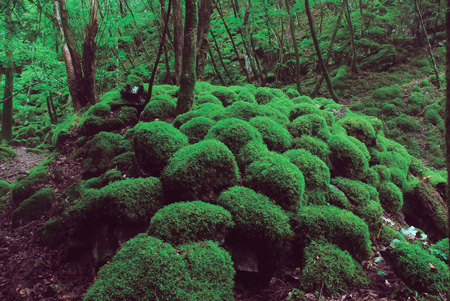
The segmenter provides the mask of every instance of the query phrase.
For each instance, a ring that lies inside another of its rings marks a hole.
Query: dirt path
[[[4,180],[10,183],[12,183],[17,176],[21,174],[28,174],[29,170],[30,170],[37,166],[41,161],[47,157],[47,153],[41,154],[36,154],[31,152],[25,147],[18,147],[14,148],[18,155],[13,159],[9,160],[5,162],[0,164],[0,180]]]

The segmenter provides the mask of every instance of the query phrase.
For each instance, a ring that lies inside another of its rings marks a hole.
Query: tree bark
[[[89,22],[86,27],[85,34],[85,39],[83,47],[83,69],[84,75],[83,79],[84,93],[83,101],[82,105],[92,105],[96,103],[95,82],[95,57],[97,46],[95,40],[98,31],[99,23],[98,4],[97,0],[91,0],[91,4],[89,15]]]
[[[209,42],[210,44],[208,35],[211,27],[211,16],[213,8],[212,4],[212,0],[200,0],[199,7],[199,12],[198,16],[199,20],[198,22],[197,39],[197,60],[196,64],[197,72],[197,78],[202,79],[204,71],[206,64],[206,60],[208,52]]]
[[[182,114],[189,111],[192,107],[194,96],[194,91],[196,80],[196,44],[198,20],[198,4],[197,0],[186,0],[185,7],[184,41],[182,61],[182,69],[180,81],[180,87],[176,110],[176,115]]]
[[[232,84],[233,85],[234,85],[234,81],[227,68],[223,61],[223,59],[216,39],[213,32],[211,31],[210,30],[214,43],[215,49],[217,52],[222,66],[225,72],[230,80]]]
[[[13,107],[13,97],[14,77],[14,73],[13,52],[10,48],[8,43],[6,43],[6,47],[7,67],[5,71],[5,81],[3,106],[2,129],[1,136],[2,140],[10,141],[12,139]],[[12,20],[12,6],[10,0],[6,7],[5,16],[5,22],[11,24]]]
[[[446,138],[446,147],[447,171],[450,171],[450,139],[449,135],[450,131],[450,41],[450,0],[447,0],[446,11],[446,32],[447,36],[446,51],[446,118],[445,122]],[[450,210],[450,182],[450,177],[448,177],[447,184],[447,209]],[[450,229],[450,211],[449,211],[447,215],[448,223],[448,229]],[[450,286],[447,293],[447,299],[450,300]],[[449,244],[450,246],[450,239]],[[449,236],[449,234],[446,235]]]
[[[309,5],[309,0],[305,0],[305,8],[312,37],[319,63],[321,67],[328,87],[331,95],[333,99],[336,103],[340,102],[335,92],[332,84],[325,64],[322,57],[319,45],[315,31],[312,17]]]
[[[220,73],[217,67],[217,65],[213,56],[210,45],[207,45],[208,49],[208,52],[210,56],[213,67],[215,71],[216,75],[220,81],[223,86],[226,86],[226,84],[223,79],[223,78]]]
[[[180,85],[181,71],[182,54],[183,48],[183,38],[182,9],[181,0],[173,0],[173,12],[174,34],[174,45],[175,73],[175,77],[176,85]]]
[[[348,24],[350,32],[351,39],[352,53],[352,64],[351,69],[353,73],[357,73],[356,58],[356,50],[354,33],[353,26],[349,9],[348,0],[344,0],[345,11],[346,17]]]

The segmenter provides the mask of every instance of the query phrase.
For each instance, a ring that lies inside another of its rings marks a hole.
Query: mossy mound
[[[344,192],[339,189],[335,186],[330,184],[326,192],[327,193],[326,198],[328,204],[333,205],[339,208],[351,211],[353,210],[353,206],[348,199],[344,193]]]
[[[227,209],[231,214],[236,225],[234,229],[238,234],[251,239],[256,239],[264,242],[266,246],[274,251],[281,252],[285,252],[286,247],[292,238],[293,234],[289,224],[289,218],[283,210],[265,195],[258,193],[251,189],[240,186],[236,186],[224,191],[217,199],[215,203]]]
[[[337,294],[350,289],[360,288],[368,285],[369,281],[360,264],[356,262],[348,252],[340,250],[337,246],[329,243],[314,241],[305,248],[303,261],[304,263],[300,280],[301,288],[306,291],[323,291],[323,293],[328,295],[333,294]]]
[[[448,264],[449,260],[449,238],[445,238],[435,243],[434,245],[430,246],[429,251],[430,253],[438,258]]]
[[[136,160],[139,166],[148,174],[154,176],[159,176],[162,170],[167,164],[168,161],[173,155],[177,151],[188,144],[188,138],[178,130],[169,124],[161,121],[156,121],[148,123],[141,123],[136,126],[133,138],[134,145],[134,149],[136,156]]]
[[[296,104],[290,108],[289,116],[289,120],[292,121],[301,116],[311,114],[320,114],[320,109],[315,105],[314,105],[307,103],[302,103],[300,104]]]
[[[328,165],[326,166],[330,166],[329,161],[329,149],[327,143],[318,138],[307,135],[300,136],[302,137],[292,139],[292,147],[290,148],[295,149],[304,149],[308,151],[312,154],[318,157]]]
[[[251,119],[249,123],[258,130],[261,134],[264,142],[267,146],[270,151],[282,152],[288,149],[291,144],[292,138],[288,130],[283,127],[279,124],[271,119],[267,117],[256,117]]]
[[[184,124],[179,128],[180,132],[187,136],[190,144],[194,144],[204,139],[204,138],[210,129],[212,127],[217,123],[212,119],[200,116],[201,117],[196,117],[190,120]]]
[[[203,104],[198,106],[194,108],[190,111],[186,113],[177,116],[172,124],[177,128],[181,127],[180,126],[193,118],[202,116],[205,117],[213,119],[218,116],[224,111],[224,107],[220,104],[221,105],[210,103],[205,103]],[[217,118],[220,119],[222,118]]]
[[[154,121],[155,119],[159,119],[163,120],[175,117],[174,113],[176,106],[176,100],[168,95],[164,94],[163,95],[152,97],[151,101],[147,104],[141,114],[140,119],[141,121],[148,122]]]
[[[193,108],[198,107],[206,103],[217,104],[215,105],[223,106],[221,101],[215,96],[209,93],[202,93],[195,99],[194,100],[193,104]]]
[[[210,129],[205,139],[214,139],[222,142],[231,150],[233,154],[238,154],[240,149],[249,142],[253,140],[263,142],[262,137],[258,130],[251,125],[247,122],[236,118],[229,118],[220,121]]]
[[[273,89],[264,87],[261,87],[257,88],[254,94],[256,100],[258,104],[266,104],[272,101],[275,97],[275,96],[273,93]]]
[[[239,152],[235,157],[239,168],[242,174],[244,174],[246,167],[255,161],[265,156],[273,154],[269,151],[267,146],[263,142],[253,140],[248,143],[241,148]]]
[[[21,226],[33,220],[40,219],[47,210],[51,208],[55,196],[53,188],[43,188],[22,202],[19,207],[14,210],[12,214],[12,228],[17,228],[15,227]]]
[[[237,101],[242,101],[252,103],[256,103],[256,101],[255,97],[251,92],[246,89],[244,89],[238,94],[237,99]]]
[[[340,248],[349,252],[356,260],[361,261],[368,259],[372,254],[370,243],[368,226],[363,220],[351,212],[332,206],[303,206],[295,216],[293,222],[293,229],[296,235],[296,240],[297,244],[304,247],[315,240],[324,239],[329,242],[336,245]]]
[[[394,271],[409,287],[420,292],[425,292],[435,294],[437,294],[448,291],[449,281],[449,267],[443,262],[422,249],[417,245],[411,244],[397,240],[392,244],[393,248],[389,252],[389,253]]]
[[[288,89],[285,94],[290,98],[288,99],[293,99],[297,97],[300,97],[300,93],[296,90],[291,88],[292,89]]]
[[[332,167],[331,170],[332,177],[339,176],[356,179],[364,174],[367,170],[369,166],[369,161],[362,150],[346,136],[341,134],[333,135],[329,140],[328,146],[330,151],[329,156]]]
[[[267,196],[272,199],[285,210],[289,211],[296,212],[300,206],[304,203],[303,196],[305,185],[304,176],[298,168],[286,158],[281,155],[273,155],[271,156],[267,156],[255,161],[246,168],[244,180],[244,185]]]
[[[5,195],[6,194],[11,191],[12,187],[12,185],[5,181],[1,180],[0,181],[0,197]]]
[[[372,146],[375,144],[376,134],[374,129],[370,122],[366,119],[362,117],[358,116],[349,116],[340,120],[339,123],[346,131],[348,135],[354,137],[365,144],[367,146]]]
[[[380,182],[389,182],[391,177],[391,173],[388,167],[384,165],[375,165],[371,167],[371,168],[377,172],[379,176]]]
[[[227,87],[226,87],[217,86],[212,89],[210,93],[216,97],[220,100],[224,107],[226,107],[232,104],[237,101],[237,94],[231,89]]]
[[[152,218],[147,233],[161,239],[174,245],[210,240],[221,242],[230,229],[234,226],[230,212],[219,206],[198,201],[184,202],[171,204],[164,207],[157,212]]]
[[[99,189],[105,186],[111,182],[118,181],[123,179],[122,173],[120,171],[116,170],[109,170],[100,176],[89,179],[82,186],[86,189]]]
[[[240,177],[237,165],[234,157],[230,150],[222,142],[215,140],[205,140],[195,144],[184,148],[175,153],[162,173],[162,179],[166,193],[166,198],[169,202],[184,201],[202,200],[206,201],[212,199],[216,196],[224,189],[237,185]]]
[[[403,97],[402,90],[399,85],[392,85],[392,86],[380,88],[374,91],[372,95],[372,98],[379,101],[387,101],[392,100],[396,98],[400,98]]]
[[[49,178],[49,170],[47,166],[45,166],[45,162],[37,166],[37,167],[30,171],[29,175],[25,178],[17,180],[13,183],[12,192],[11,190],[12,196],[13,205],[17,206],[24,200],[28,198],[32,195],[38,190],[40,186],[46,184]]]
[[[381,204],[383,208],[386,212],[394,214],[396,212],[402,209],[403,205],[403,198],[402,191],[394,183],[390,182],[384,182],[378,188],[380,199]]]
[[[120,142],[124,139],[121,135],[108,132],[101,132],[96,135],[93,138],[88,144],[87,157],[83,164],[83,170],[85,174],[94,175],[100,175],[110,168],[112,159],[116,156],[121,152]]]
[[[196,244],[181,246],[176,249],[169,244],[158,239],[141,234],[126,243],[110,262],[100,269],[97,279],[87,292],[83,300],[152,300],[157,299],[164,300],[233,300],[233,279],[235,272],[233,268],[231,259],[228,253],[211,242],[204,242]]]
[[[389,245],[394,239],[395,239],[407,242],[406,241],[406,239],[403,234],[389,226],[385,225],[384,224],[381,228],[380,234],[379,235],[379,239],[384,242],[384,243]]]
[[[304,135],[307,135],[319,138],[326,141],[330,138],[330,132],[327,124],[325,118],[319,115],[315,114],[307,114],[309,115],[304,115],[297,118],[291,123],[290,127],[290,131],[293,137],[300,137]]]
[[[10,148],[5,146],[0,146],[0,162],[6,161],[7,160],[12,159],[17,156],[17,152]]]

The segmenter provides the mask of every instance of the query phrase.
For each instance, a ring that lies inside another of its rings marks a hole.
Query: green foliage
[[[364,183],[357,181],[348,179],[346,178],[338,177],[332,179],[331,183],[336,186],[343,191],[348,199],[354,206],[363,205],[363,206],[367,205],[368,201],[371,197],[366,185]]]
[[[254,95],[246,89],[243,89],[237,96],[237,101],[242,101],[252,103],[256,103],[256,100]]]
[[[314,101],[311,99],[312,98],[306,95],[301,95],[303,96],[297,96],[299,97],[292,98],[292,101],[296,104],[306,103],[310,104],[314,104]]]
[[[399,85],[392,85],[394,86],[385,87],[377,89],[373,92],[372,97],[374,99],[378,101],[389,101],[394,99],[403,97],[403,94],[401,89]]]
[[[387,128],[390,129],[399,129],[405,132],[409,132],[414,133],[420,130],[422,126],[415,119],[404,114],[399,114],[401,115],[397,117],[392,119],[387,122],[386,123]]]
[[[102,117],[106,117],[111,111],[111,106],[104,102],[99,102],[89,108],[86,113],[85,116],[91,116]]]
[[[390,182],[383,182],[378,188],[380,200],[382,206],[385,211],[393,214],[401,209],[403,205],[403,197],[402,192],[394,183]]]
[[[424,108],[426,103],[422,94],[417,92],[413,92],[409,97],[407,103],[407,114],[412,115],[418,115]]]
[[[335,186],[330,184],[328,186],[326,198],[327,203],[328,203],[337,207],[343,209],[351,211],[353,208],[352,204],[350,202],[344,193],[339,189]]]
[[[230,212],[219,206],[206,203],[199,201],[185,202],[171,204],[164,207],[157,212],[152,218],[147,233],[158,238],[175,245],[206,240],[222,241],[227,233],[234,225]]]
[[[279,124],[271,119],[267,117],[255,117],[250,120],[249,123],[258,130],[261,134],[264,142],[267,146],[270,151],[282,152],[290,147],[292,138],[288,130],[283,127]]]
[[[389,44],[383,44],[379,52],[364,59],[358,66],[361,70],[374,71],[383,71],[387,70],[391,67],[396,63],[397,57],[396,50],[394,46]]]
[[[286,247],[292,238],[293,233],[289,224],[289,219],[286,213],[277,205],[271,200],[263,194],[257,193],[253,190],[242,186],[235,186],[224,191],[215,202],[226,209],[230,212],[236,225],[234,231],[249,238],[262,240],[270,248],[275,251],[284,252]]]
[[[293,137],[300,137],[304,135],[307,135],[319,138],[323,140],[328,140],[330,136],[330,132],[327,124],[325,118],[319,115],[315,114],[311,114],[307,115],[304,115],[297,118],[291,123],[290,131]]]
[[[350,289],[360,288],[368,285],[369,281],[367,276],[363,271],[362,267],[355,261],[347,251],[342,251],[335,245],[324,242],[318,242],[314,241],[304,249],[304,265],[302,274],[300,280],[301,288],[306,291],[322,291],[326,294],[337,294]]]
[[[329,157],[331,164],[331,173],[333,177],[340,176],[355,179],[365,174],[369,165],[367,157],[361,149],[346,136],[341,134],[336,135],[332,135],[329,141],[328,145],[330,153],[329,152]]]
[[[209,130],[207,135],[206,135],[205,139],[215,139],[220,141],[224,143],[233,153],[233,154],[237,154],[242,147],[249,142],[253,140],[263,142],[262,137],[258,130],[251,125],[247,122],[236,118],[229,118],[220,121]]]
[[[386,225],[383,225],[381,228],[380,235],[379,237],[384,243],[389,244],[395,239],[399,240],[407,242],[406,241],[406,239],[403,234],[402,234],[391,227]]]
[[[45,162],[39,165],[35,168],[29,172],[29,174],[26,178],[20,179],[16,178],[13,184],[12,191],[12,199],[14,206],[18,206],[22,201],[28,198],[32,195],[38,190],[40,186],[46,184],[49,178],[49,170],[47,166],[45,166]]]
[[[126,243],[110,262],[100,269],[97,279],[87,292],[83,300],[152,300],[156,297],[161,300],[233,300],[233,279],[235,272],[233,268],[231,259],[228,253],[211,242],[205,242],[183,246],[176,249],[169,244],[145,234],[140,234]]]
[[[83,168],[85,173],[92,175],[99,175],[105,172],[109,168],[111,167],[111,160],[121,152],[120,143],[123,139],[121,135],[108,132],[100,132],[99,134],[95,135],[88,145],[87,157],[83,164]]]
[[[0,146],[0,162],[7,161],[7,160],[12,159],[17,156],[17,152],[16,152],[12,149],[8,147],[4,146]]]
[[[314,105],[307,103],[302,103],[298,104],[295,104],[295,105],[291,107],[289,114],[289,120],[292,121],[296,119],[298,117],[309,114],[318,114],[320,113],[320,109],[315,105]]]
[[[201,200],[206,201],[212,199],[224,189],[237,185],[239,178],[239,171],[234,157],[230,150],[222,142],[215,140],[205,140],[196,144],[183,148],[175,153],[164,170],[161,178],[164,184],[166,194],[166,198],[169,202]]]
[[[9,183],[3,180],[0,180],[0,197],[5,195],[11,191],[12,187],[13,186]]]
[[[258,88],[257,88],[254,94],[256,100],[258,104],[266,104],[270,102],[274,99],[275,99],[275,95],[273,93],[273,89],[264,87],[260,87]]]
[[[291,88],[286,91],[286,96],[290,97],[289,98],[289,99],[293,99],[297,97],[300,97],[300,93],[296,90]]]
[[[343,250],[347,250],[354,258],[360,262],[369,258],[372,253],[370,245],[369,232],[367,224],[360,218],[349,211],[332,206],[303,206],[295,216],[293,222],[293,229],[296,235],[297,243],[301,246],[306,246],[314,240],[324,239],[330,243],[334,244]]]
[[[185,123],[179,128],[180,132],[187,136],[190,144],[196,143],[204,139],[211,127],[213,127],[216,123],[215,121],[209,118],[204,117],[200,116],[201,117],[196,117],[192,119]]]
[[[154,121],[156,119],[161,120],[165,120],[174,116],[176,105],[176,100],[172,99],[168,94],[152,97],[151,101],[147,104],[141,114],[140,119],[141,121],[148,122]]]
[[[188,139],[186,136],[169,124],[161,121],[155,121],[148,123],[139,123],[135,128],[133,139],[134,149],[136,156],[136,160],[139,166],[147,173],[154,176],[159,176],[162,170],[167,164],[168,161],[173,155],[177,151],[188,144]]]
[[[237,94],[231,89],[226,87],[216,86],[211,90],[211,94],[218,98],[222,103],[224,107],[226,107],[232,104],[237,101]]]
[[[426,292],[436,294],[447,291],[449,284],[449,270],[448,266],[437,258],[431,255],[427,252],[421,249],[420,246],[400,241],[395,241],[393,248],[389,253],[392,258],[392,263],[394,271],[409,287],[420,292]]]
[[[373,127],[369,121],[365,118],[358,116],[349,116],[340,120],[339,123],[346,131],[348,135],[353,137],[364,143],[367,146],[371,146],[375,144],[375,137],[376,139],[375,131]]]
[[[380,180],[380,182],[389,182],[391,177],[391,173],[389,168],[387,166],[383,165],[375,165],[371,167],[378,173]]]
[[[429,251],[430,253],[448,264],[449,260],[449,238],[445,238],[435,243],[434,245],[430,246]]]
[[[303,196],[305,185],[305,181],[303,175],[299,169],[286,158],[281,155],[273,155],[271,156],[265,156],[249,165],[245,172],[244,185],[267,196],[272,199],[285,210],[295,212],[304,203]]]
[[[439,113],[437,110],[433,109],[427,109],[424,114],[424,122],[427,124],[435,126],[438,126],[443,124],[443,120],[439,114]]]
[[[42,217],[47,210],[51,208],[55,196],[53,188],[43,188],[22,202],[19,207],[14,210],[12,214],[12,228],[24,225],[30,221],[38,219]]]
[[[118,181],[123,179],[122,174],[120,171],[116,170],[109,170],[100,176],[89,179],[82,186],[86,189],[99,189],[105,186],[111,182]]]

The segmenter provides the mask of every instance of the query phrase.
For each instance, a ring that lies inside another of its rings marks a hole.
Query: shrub
[[[331,173],[333,177],[340,176],[350,178],[357,178],[360,176],[365,174],[368,168],[368,160],[364,153],[345,135],[340,134],[338,135],[332,135],[329,141],[328,146],[330,151],[329,156],[331,164]]]
[[[372,95],[372,98],[379,101],[386,101],[391,100],[397,98],[402,98],[403,96],[402,90],[399,85],[394,85],[387,87],[383,87],[375,90]]]
[[[204,139],[210,128],[217,123],[212,119],[200,116],[201,117],[196,117],[190,120],[184,124],[179,128],[180,132],[187,136],[190,144],[194,144]]]
[[[152,97],[151,101],[147,104],[141,114],[140,119],[141,121],[148,122],[154,121],[156,119],[167,119],[175,116],[176,100],[172,99],[168,94],[162,94],[164,95]]]
[[[301,103],[295,105],[291,107],[289,114],[289,120],[292,121],[301,116],[311,114],[318,114],[320,113],[320,109],[315,105],[314,105],[307,103]]]
[[[252,103],[256,103],[256,100],[254,95],[246,89],[243,89],[237,96],[237,101],[242,101]]]
[[[272,154],[268,149],[266,145],[262,142],[253,140],[248,143],[240,149],[239,153],[235,156],[238,166],[242,173],[244,173],[247,166],[259,159],[265,156]]]
[[[16,207],[24,200],[28,198],[34,194],[40,187],[48,182],[49,176],[49,170],[47,166],[46,168],[45,163],[39,165],[28,173],[30,174],[25,178],[19,180],[16,178],[11,191],[13,204]]]
[[[211,242],[205,242],[178,247],[181,253],[186,253],[182,257],[173,246],[154,237],[150,237],[145,234],[141,234],[128,241],[109,263],[100,269],[97,279],[87,292],[83,300],[152,300],[156,298],[163,300],[233,300],[233,279],[235,272],[233,268],[231,259],[228,253]]]
[[[449,238],[445,238],[435,243],[434,245],[430,246],[429,251],[430,253],[448,264],[449,260]]]
[[[237,101],[237,94],[231,89],[226,87],[216,86],[211,90],[211,94],[218,98],[222,103],[224,107],[226,107],[232,104]]]
[[[324,242],[318,242],[314,241],[305,248],[303,261],[304,263],[303,271],[300,279],[301,288],[306,291],[316,291],[320,290],[327,294],[337,294],[350,289],[360,288],[367,285],[369,281],[367,276],[363,271],[362,267],[355,261],[347,251],[342,251],[335,245]]]
[[[257,193],[253,190],[242,186],[235,186],[226,190],[219,196],[215,202],[226,209],[230,212],[236,225],[234,231],[251,239],[256,239],[264,241],[267,246],[275,251],[283,252],[291,239],[293,234],[289,224],[289,219],[285,212],[269,198],[261,194]]]
[[[402,209],[403,203],[403,197],[402,192],[394,183],[390,182],[383,182],[379,187],[379,191],[380,201],[383,208],[386,212],[393,214]]]
[[[268,88],[264,87],[260,87],[258,88],[257,88],[254,94],[256,100],[258,104],[266,104],[272,101],[275,97],[276,96],[272,93],[273,89]]]
[[[400,241],[395,241],[393,248],[389,252],[389,254],[392,258],[392,263],[394,271],[409,287],[420,292],[426,292],[436,294],[447,291],[449,283],[449,270],[446,264],[420,248],[419,246]]]
[[[148,123],[140,123],[135,128],[135,132],[133,137],[134,149],[136,156],[136,161],[141,168],[150,175],[158,177],[162,170],[174,153],[188,144],[188,139],[186,136],[169,124],[161,121],[155,121]]]
[[[5,195],[6,194],[11,191],[12,187],[12,185],[5,181],[1,180],[0,181],[0,197]]]
[[[359,116],[347,116],[339,121],[339,123],[346,131],[348,135],[353,137],[364,143],[367,146],[374,146],[376,137],[375,131],[370,122],[366,119]]]
[[[175,245],[206,240],[223,241],[224,237],[227,233],[234,225],[230,212],[219,206],[206,203],[199,201],[176,203],[168,205],[159,210],[152,218],[147,233],[158,238]]]
[[[298,138],[294,138],[292,142],[292,149],[305,149],[311,153],[312,154],[317,156],[328,165],[329,165],[329,152],[328,145],[324,142],[318,138],[307,135],[304,135]]]
[[[202,93],[204,94],[200,94],[193,102],[193,107],[194,109],[206,103],[209,103],[217,105],[221,107],[223,106],[222,102],[215,96],[209,93]]]
[[[100,175],[110,168],[112,159],[116,156],[121,152],[120,144],[123,139],[121,135],[108,132],[101,132],[96,135],[93,138],[88,144],[87,157],[83,164],[83,168],[84,172],[90,175]]]
[[[206,140],[184,148],[175,153],[162,173],[162,180],[167,194],[165,198],[171,202],[178,201],[205,200],[204,201],[212,199],[224,189],[237,185],[239,178],[239,173],[235,159],[232,153],[222,142],[214,140]]]
[[[43,188],[22,202],[18,208],[13,211],[12,216],[12,228],[17,228],[15,227],[21,226],[33,220],[40,219],[47,210],[51,208],[55,196],[53,188]]]
[[[291,124],[291,128],[290,130],[293,137],[300,137],[303,135],[307,135],[316,137],[326,141],[330,137],[330,133],[325,119],[319,115],[315,114],[310,114],[308,115],[301,116],[295,119]]]
[[[296,149],[285,152],[283,155],[288,158],[290,162],[296,165],[302,173],[305,179],[305,190],[325,189],[329,185],[330,181],[330,174],[329,169],[325,163],[318,157],[312,154],[308,151],[303,149]]]
[[[269,150],[273,151],[282,152],[290,147],[292,138],[288,130],[284,128],[279,124],[271,119],[267,117],[256,117],[251,119],[249,123],[258,130],[261,134],[264,142],[267,146]]]
[[[369,233],[367,224],[360,218],[349,211],[332,206],[303,206],[295,216],[293,222],[293,228],[296,235],[297,243],[301,246],[306,246],[314,240],[324,239],[330,243],[335,244],[340,248],[349,252],[356,260],[361,261],[368,259],[372,253],[370,245]]]
[[[233,153],[233,154],[237,154],[242,147],[249,142],[253,140],[259,141],[263,142],[262,137],[258,130],[251,125],[247,122],[239,119],[233,118],[229,118],[220,121],[209,130],[207,135],[206,135],[205,139],[215,139],[220,141],[224,143]]]
[[[266,156],[254,162],[247,167],[244,181],[244,185],[253,189],[258,192],[262,193],[272,199],[285,210],[295,212],[303,203],[303,194],[305,187],[305,181],[303,175],[299,169],[286,158],[281,155],[274,155],[270,156]]]

